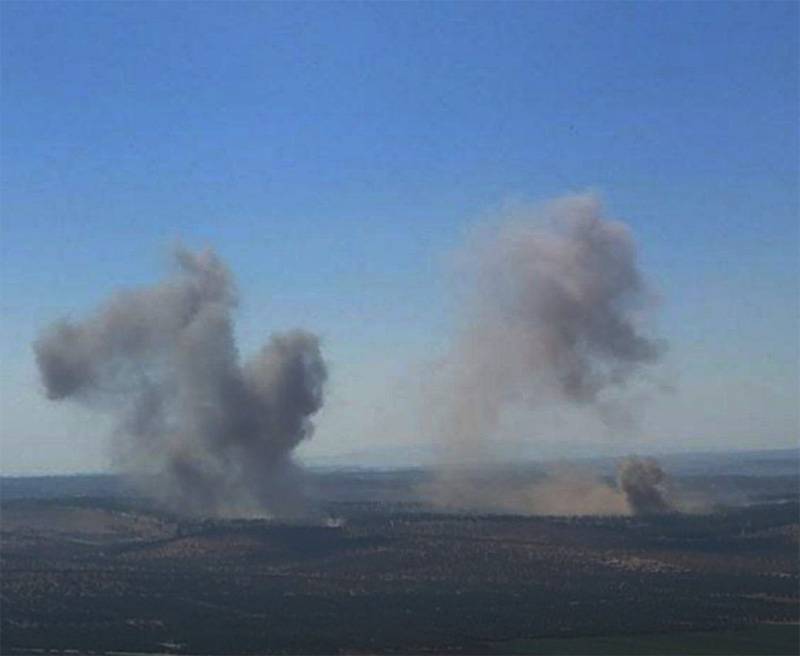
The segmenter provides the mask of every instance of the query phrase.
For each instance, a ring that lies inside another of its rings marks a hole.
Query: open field
[[[500,653],[539,655],[550,654],[575,655],[596,654],[621,656],[626,655],[637,656],[642,654],[657,655],[685,654],[712,655],[746,654],[751,655],[788,654],[797,653],[799,625],[764,625],[732,631],[702,631],[675,633],[567,638],[534,639],[514,641],[492,645]]]
[[[2,652],[11,653],[56,650],[197,653],[445,652],[450,653],[796,653],[798,645],[798,502],[789,498],[719,509],[708,515],[672,515],[648,518],[598,517],[533,517],[436,513],[413,502],[402,502],[396,477],[359,474],[319,484],[333,500],[324,505],[325,515],[337,520],[287,524],[265,520],[185,520],[157,510],[144,501],[126,495],[17,497],[4,500],[2,508]],[[764,488],[780,497],[774,480]]]

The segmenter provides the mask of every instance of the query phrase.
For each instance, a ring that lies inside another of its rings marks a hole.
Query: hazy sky
[[[331,366],[330,393],[314,439],[302,448],[307,458],[350,457],[401,464],[436,437],[417,434],[410,407],[427,362],[441,349],[452,323],[446,260],[469,227],[507,202],[534,201],[588,189],[602,194],[610,214],[629,222],[641,248],[641,264],[662,297],[658,331],[671,345],[660,374],[673,390],[649,399],[638,430],[616,441],[582,418],[565,429],[559,417],[541,416],[517,436],[532,454],[782,447],[798,443],[798,5],[794,3],[125,3],[3,3],[2,7],[2,328],[0,332],[2,473],[84,471],[108,468],[103,423],[95,415],[43,400],[30,346],[40,328],[57,317],[82,315],[116,287],[151,283],[162,275],[172,245],[214,246],[239,278],[243,302],[237,331],[246,352],[274,331],[299,325],[321,333]]]

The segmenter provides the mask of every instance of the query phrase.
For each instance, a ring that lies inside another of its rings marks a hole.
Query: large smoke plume
[[[509,219],[478,231],[460,257],[469,292],[466,319],[444,364],[437,386],[436,433],[442,435],[450,458],[455,450],[471,461],[492,462],[493,439],[505,411],[512,407],[535,408],[549,403],[591,407],[604,421],[627,414],[619,392],[645,368],[659,359],[663,345],[646,335],[639,322],[652,300],[637,264],[636,249],[629,229],[619,221],[604,218],[601,202],[593,195],[570,196],[538,208],[516,213]],[[656,508],[654,504],[641,502],[645,496],[639,486],[661,482],[649,474],[636,477],[635,486],[627,474],[622,477],[622,491],[634,495],[621,507],[616,497],[611,505],[635,510]],[[434,487],[434,500],[446,502],[460,486],[457,473],[445,472]],[[577,496],[595,501],[606,496],[606,491],[581,481]],[[530,497],[532,510],[543,505],[544,487]],[[564,495],[566,484],[551,480],[548,485]],[[516,491],[509,493],[517,499],[532,495]],[[497,499],[496,485],[490,495]]]
[[[194,253],[180,249],[176,253],[176,275],[153,288],[119,292],[84,321],[61,321],[48,328],[33,345],[48,398],[71,399],[111,413],[116,420],[117,448],[125,463],[135,471],[149,471],[149,488],[178,511],[211,515],[238,513],[294,514],[303,510],[302,471],[292,461],[292,450],[313,431],[310,418],[322,405],[326,371],[317,336],[300,330],[274,335],[255,356],[241,364],[233,335],[232,314],[238,300],[230,272],[212,251]]]

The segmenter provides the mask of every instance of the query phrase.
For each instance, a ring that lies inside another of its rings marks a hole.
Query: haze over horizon
[[[796,3],[689,4],[131,4],[4,3],[2,10],[2,170],[0,386],[0,475],[111,470],[107,436],[112,424],[85,409],[47,401],[30,347],[45,326],[61,317],[81,318],[115,289],[149,286],[163,274],[168,253],[177,242],[196,250],[212,245],[228,265],[241,290],[235,335],[242,353],[254,351],[272,332],[301,327],[318,332],[329,369],[327,396],[312,438],[299,445],[299,458],[318,463],[365,452],[374,464],[396,465],[405,453],[429,454],[438,443],[409,412],[436,358],[441,357],[458,321],[457,274],[451,256],[470,231],[513,208],[589,190],[629,226],[659,302],[654,322],[670,346],[656,370],[660,393],[643,395],[639,421],[619,434],[579,410],[550,407],[509,419],[503,443],[508,457],[546,458],[797,447],[800,421],[800,284],[798,214],[798,7]]]

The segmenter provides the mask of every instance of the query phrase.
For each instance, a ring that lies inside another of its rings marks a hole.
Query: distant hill
[[[0,477],[0,499],[7,500],[22,498],[44,499],[48,498],[81,496],[102,497],[115,497],[128,495],[130,489],[125,485],[123,477],[112,474],[76,474],[68,475],[17,477]]]

